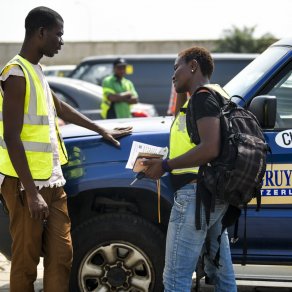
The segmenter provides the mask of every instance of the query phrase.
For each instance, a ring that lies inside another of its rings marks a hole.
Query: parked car
[[[52,90],[56,93],[59,98],[67,103],[88,117],[92,119],[101,119],[100,111],[100,105],[102,98],[102,87],[91,83],[80,80],[75,80],[70,78],[60,77],[54,77],[48,76],[47,79],[50,86]],[[133,117],[148,117],[157,116],[157,112],[154,106],[150,104],[137,103],[137,104],[131,106],[131,110]]]
[[[67,77],[76,67],[76,65],[51,65],[47,66],[43,66],[43,71],[46,76],[50,76]]]
[[[68,205],[72,223],[72,234],[74,250],[74,260],[71,276],[70,291],[144,291],[157,292],[162,290],[162,275],[164,260],[165,237],[171,208],[173,201],[173,193],[168,176],[162,177],[160,198],[161,224],[158,220],[158,201],[156,181],[145,178],[130,186],[134,178],[132,170],[125,168],[133,141],[164,147],[168,145],[170,124],[174,121],[172,117],[156,117],[147,119],[104,120],[99,122],[105,127],[111,128],[117,125],[124,126],[133,125],[133,135],[121,138],[121,148],[118,149],[91,131],[72,125],[63,126],[62,131],[69,157],[69,163],[63,169],[67,183]],[[246,260],[247,264],[268,265],[275,265],[267,280],[274,281],[292,281],[292,276],[286,273],[278,274],[274,272],[283,266],[292,264],[291,236],[292,232],[292,129],[292,39],[279,41],[270,47],[228,83],[224,88],[230,96],[239,95],[244,99],[234,97],[233,101],[243,106],[245,102],[256,115],[264,130],[265,138],[271,149],[268,158],[268,164],[262,186],[262,208],[258,213],[254,204],[250,204],[247,211],[247,238],[248,252]],[[0,251],[8,257],[10,256],[10,239],[8,231],[8,216],[0,209]],[[241,263],[243,242],[244,218],[240,218],[238,229],[240,238],[237,242],[231,243],[232,256],[234,263]],[[249,279],[255,279],[255,275],[251,275]]]
[[[119,56],[126,59],[129,64],[126,69],[128,75],[127,78],[133,81],[141,102],[153,104],[156,108],[159,115],[166,115],[168,107],[171,90],[172,78],[174,62],[177,56],[176,54],[155,54],[151,55],[125,55]],[[255,58],[257,54],[242,54],[220,53],[212,54],[215,64],[215,69],[211,82],[224,85],[234,76]],[[113,62],[118,56],[96,56],[85,58],[68,77],[84,80],[92,83],[101,85],[103,78],[112,73]]]

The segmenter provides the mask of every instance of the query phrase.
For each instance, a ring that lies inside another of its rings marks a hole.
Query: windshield
[[[244,97],[249,90],[251,88],[258,82],[260,78],[274,66],[277,60],[281,59],[287,52],[289,49],[282,47],[273,47],[268,49],[251,63],[246,67],[229,82],[224,86],[225,91],[231,96],[238,95]]]
[[[76,70],[73,71],[70,77],[73,78],[80,79],[81,75],[82,76],[89,66],[87,63],[86,65],[82,65],[77,67]]]
[[[71,76],[73,78],[79,79],[95,84],[101,85],[104,78],[112,73],[113,69],[113,67],[112,63],[103,63],[91,64],[86,63],[88,64],[81,65],[75,70]]]

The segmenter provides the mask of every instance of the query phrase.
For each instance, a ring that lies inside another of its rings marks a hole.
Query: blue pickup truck
[[[161,179],[161,197],[160,201],[161,223],[158,219],[158,199],[156,182],[149,179],[143,179],[130,186],[135,174],[125,167],[133,141],[145,143],[163,147],[168,145],[169,133],[172,117],[158,117],[141,119],[107,120],[100,122],[106,127],[133,125],[133,134],[121,139],[121,148],[116,148],[103,140],[93,132],[71,125],[64,126],[62,130],[70,160],[63,170],[67,181],[66,188],[69,209],[72,222],[72,233],[74,248],[74,260],[71,279],[71,291],[162,291],[162,274],[164,262],[164,252],[165,238],[170,211],[173,201],[173,194],[168,175]],[[224,88],[230,96],[237,95],[241,96],[252,112],[256,114],[264,130],[266,139],[271,149],[268,159],[268,164],[262,187],[262,209],[256,213],[255,205],[250,204],[247,213],[247,241],[248,247],[247,264],[271,265],[292,265],[292,153],[292,38],[276,42],[231,80]],[[10,258],[10,238],[8,232],[8,216],[0,207],[0,252]],[[239,223],[239,241],[231,245],[234,264],[242,261],[242,235],[244,220],[242,217]],[[245,103],[240,99],[233,99],[240,104]]]

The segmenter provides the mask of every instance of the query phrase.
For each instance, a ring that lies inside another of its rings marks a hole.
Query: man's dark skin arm
[[[108,97],[109,101],[114,102],[126,102],[130,104],[136,104],[138,101],[138,97],[131,95],[133,94],[129,91],[126,92],[113,94],[109,94]]]
[[[214,159],[219,155],[220,147],[220,119],[216,117],[204,117],[196,121],[201,142],[195,147],[184,154],[168,161],[168,165],[173,169],[186,168],[191,167],[195,167],[206,164]],[[142,162],[142,165],[149,167],[145,172],[147,177],[154,179],[158,179],[162,176],[164,172],[162,168],[162,159],[153,159]]]
[[[116,146],[120,146],[120,143],[115,138],[121,137],[130,134],[132,130],[132,127],[122,128],[118,128],[111,130],[106,129],[99,126],[82,114],[69,105],[58,99],[54,92],[52,91],[53,98],[56,109],[57,115],[59,117],[65,121],[89,129],[98,133],[105,139],[111,142]]]
[[[23,112],[25,96],[25,78],[16,76],[10,76],[3,84],[3,89],[5,90],[3,102],[3,114],[4,134],[4,138],[11,161],[18,176],[25,189],[28,206],[32,218],[42,220],[49,216],[49,212],[47,204],[39,193],[34,183],[28,164],[23,144],[20,138],[23,125],[23,118],[24,114]]]

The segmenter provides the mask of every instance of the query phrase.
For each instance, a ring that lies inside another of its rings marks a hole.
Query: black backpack
[[[196,221],[196,228],[200,230],[200,203],[204,203],[207,223],[209,222],[210,212],[214,211],[216,199],[228,203],[229,207],[222,220],[223,230],[237,222],[243,207],[246,215],[246,205],[255,197],[257,201],[257,210],[259,210],[261,201],[261,195],[260,191],[266,168],[266,157],[268,149],[262,130],[255,116],[249,111],[239,106],[230,99],[223,98],[224,91],[221,87],[214,90],[212,85],[209,87],[200,87],[193,95],[189,103],[186,121],[188,133],[193,143],[198,134],[194,114],[192,111],[192,100],[196,97],[196,93],[200,91],[208,91],[215,97],[221,108],[220,120],[221,136],[221,149],[218,157],[206,165],[200,166],[198,175]],[[216,90],[220,89],[221,94]]]

